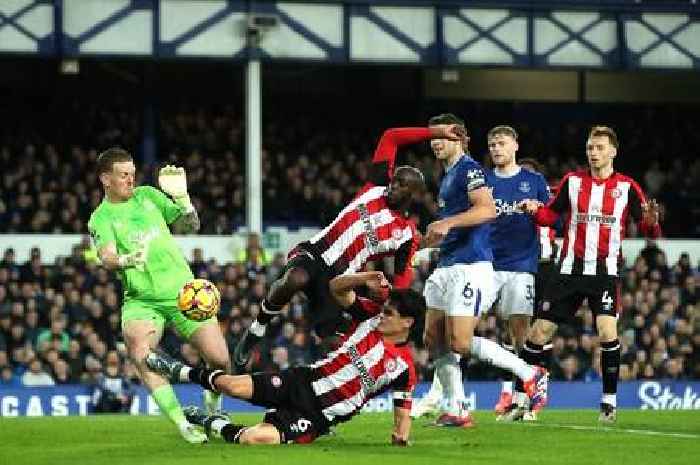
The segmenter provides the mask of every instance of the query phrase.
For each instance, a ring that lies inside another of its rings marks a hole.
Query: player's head
[[[389,207],[395,209],[407,209],[413,198],[422,193],[425,187],[425,182],[423,174],[416,168],[409,166],[400,166],[395,169],[394,174],[386,194]]]
[[[619,145],[617,136],[614,130],[610,127],[597,125],[592,127],[589,133],[586,145],[586,152],[589,164],[592,169],[597,169],[612,168],[613,160],[617,154]]]
[[[457,125],[463,129],[465,136],[462,141],[454,141],[446,139],[432,139],[430,144],[433,152],[437,159],[443,161],[449,161],[467,151],[469,138],[466,129],[464,121],[453,114],[449,113],[444,113],[430,118],[428,122],[429,127]]]
[[[382,322],[378,328],[384,336],[404,340],[408,338],[411,329],[415,323],[423,318],[426,308],[426,304],[425,299],[422,294],[417,292],[412,289],[392,289],[389,294],[389,299],[384,305]]]
[[[106,150],[99,155],[97,161],[97,171],[106,193],[109,199],[113,201],[124,201],[129,199],[133,194],[135,179],[135,167],[132,156],[124,149],[117,147],[113,147]]]
[[[515,164],[515,156],[518,149],[518,135],[514,128],[504,125],[499,125],[488,131],[487,138],[488,147],[491,159],[496,168],[506,168]]]

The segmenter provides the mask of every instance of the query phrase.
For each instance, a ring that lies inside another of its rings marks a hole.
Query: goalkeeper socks
[[[480,360],[507,370],[515,374],[522,380],[530,380],[535,374],[535,369],[519,357],[505,349],[497,343],[483,337],[473,336],[470,348],[471,355]]]
[[[520,358],[530,365],[541,366],[542,362],[543,355],[543,346],[527,341],[524,346],[520,353]],[[516,380],[515,387],[516,392],[524,392],[523,377]]]
[[[186,421],[179,402],[171,385],[167,384],[157,388],[151,392],[151,395],[160,409],[162,413],[166,415],[170,420],[176,424],[180,424]]]
[[[601,363],[603,383],[603,394],[616,394],[619,375],[620,355],[620,348],[619,339],[608,342],[601,342]]]
[[[259,324],[263,326],[263,334],[255,334],[261,338],[264,333],[264,326],[270,322],[272,318],[280,314],[282,309],[285,305],[276,305],[271,303],[268,299],[264,299],[261,304],[261,310],[257,316],[256,320]],[[252,331],[252,325],[251,328]]]

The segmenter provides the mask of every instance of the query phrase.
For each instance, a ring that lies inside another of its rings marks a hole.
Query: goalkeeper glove
[[[120,255],[118,257],[118,263],[121,268],[125,268],[134,267],[140,271],[144,271],[145,267],[145,263],[147,254],[147,247],[145,241],[139,241],[134,251],[128,254]]]
[[[186,174],[184,168],[171,165],[167,165],[159,171],[158,183],[160,187],[163,191],[171,196],[178,205],[184,208],[186,213],[191,213],[194,209],[187,191]]]

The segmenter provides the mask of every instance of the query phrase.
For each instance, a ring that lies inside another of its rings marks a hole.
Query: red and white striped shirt
[[[537,211],[535,219],[538,224],[545,226],[552,226],[560,214],[564,214],[564,239],[562,247],[560,263],[560,274],[602,275],[617,276],[621,257],[621,244],[626,235],[627,220],[630,215],[638,223],[642,234],[651,237],[657,237],[661,234],[659,224],[649,225],[642,221],[642,205],[646,203],[646,198],[641,188],[632,178],[616,172],[604,180],[593,178],[587,169],[569,173],[563,178],[556,195],[548,204]]]
[[[407,218],[405,213],[392,209],[387,205],[385,193],[393,175],[396,152],[399,146],[430,139],[430,131],[426,128],[395,128],[385,131],[374,153],[372,180],[364,185],[352,201],[338,215],[333,222],[300,247],[308,250],[314,255],[321,258],[324,262],[336,275],[353,273],[363,269],[367,262],[381,259],[387,256],[395,256],[393,285],[398,288],[408,288],[411,284],[413,275],[412,266],[412,259],[420,243],[420,236],[413,221]]]
[[[367,401],[389,389],[393,389],[395,406],[410,409],[411,393],[416,383],[416,375],[412,356],[409,348],[405,345],[396,345],[384,340],[382,333],[377,328],[381,321],[381,306],[370,300],[360,297],[350,309],[345,309],[354,316],[354,328],[344,335],[342,345],[322,360],[310,366],[311,370],[311,386],[320,403],[323,416],[332,424],[346,421],[359,412]]]

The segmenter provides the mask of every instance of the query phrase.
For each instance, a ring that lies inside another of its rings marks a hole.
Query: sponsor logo
[[[373,227],[370,215],[366,204],[359,204],[357,207],[358,212],[359,212],[365,234],[365,244],[367,248],[371,251],[376,250],[379,246],[379,240],[376,232]]]
[[[574,218],[576,223],[599,223],[603,225],[612,225],[617,222],[617,218],[611,215],[593,214],[577,213]]]
[[[472,169],[467,172],[467,189],[470,191],[475,189],[486,185],[484,175],[481,169]]]
[[[509,216],[515,214],[521,214],[525,213],[518,208],[518,201],[509,202],[498,198],[493,200],[496,208],[497,216],[505,215]]]
[[[364,392],[367,394],[374,392],[375,386],[375,382],[370,375],[369,371],[362,361],[361,357],[356,348],[356,347],[352,345],[348,347],[347,351],[351,359],[351,361],[358,371],[360,376],[360,381]]]
[[[642,404],[640,408],[645,409],[663,410],[672,409],[700,409],[700,393],[695,392],[690,386],[686,386],[682,395],[678,395],[671,391],[671,387],[655,381],[649,381],[641,384],[639,388],[638,394]]]
[[[278,388],[282,385],[282,381],[280,377],[278,376],[274,376],[272,377],[271,378],[271,383],[273,387]]]
[[[530,192],[531,188],[530,184],[526,181],[522,181],[519,185],[519,190],[524,193],[526,193]]]

